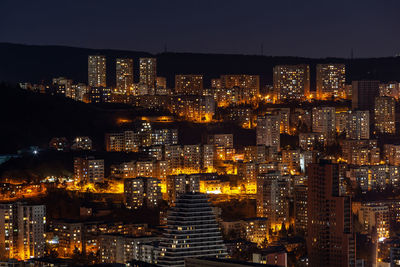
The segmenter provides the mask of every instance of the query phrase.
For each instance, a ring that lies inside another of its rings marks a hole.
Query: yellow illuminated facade
[[[345,64],[317,64],[316,71],[317,69],[316,79],[317,99],[322,100],[326,100],[332,98],[345,98],[344,92],[345,92]]]

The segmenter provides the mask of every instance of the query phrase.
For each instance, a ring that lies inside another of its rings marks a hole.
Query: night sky
[[[145,51],[155,53],[163,51],[166,43],[168,51],[185,52],[252,54],[260,54],[262,42],[265,55],[320,57],[349,57],[353,47],[355,57],[393,56],[400,53],[400,0],[342,0],[338,1],[326,0],[275,0],[233,0],[187,1],[169,0],[129,0],[125,1],[113,0],[30,0],[26,1],[10,0],[0,0],[0,42],[7,42],[29,44],[62,45],[95,48],[106,48]]]

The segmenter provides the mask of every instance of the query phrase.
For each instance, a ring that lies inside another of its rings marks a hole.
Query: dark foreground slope
[[[251,55],[196,54],[192,53],[164,53],[153,55],[144,52],[92,49],[57,46],[40,46],[0,43],[0,81],[14,82],[29,81],[36,82],[49,81],[54,77],[65,76],[79,82],[87,82],[87,55],[102,54],[107,56],[107,80],[109,85],[115,85],[115,59],[119,57],[134,58],[135,80],[138,81],[138,61],[139,57],[153,56],[157,57],[157,63],[158,75],[167,77],[169,86],[173,87],[175,74],[204,74],[205,86],[209,86],[210,79],[217,77],[222,74],[260,74],[262,84],[272,84],[272,70],[275,65],[282,64],[309,64],[311,68],[311,81],[313,89],[315,77],[315,65],[319,63],[345,63],[347,67],[347,81],[362,79],[377,79],[383,81],[400,80],[400,57],[394,58],[349,59],[337,58],[316,59],[293,57],[278,57]]]

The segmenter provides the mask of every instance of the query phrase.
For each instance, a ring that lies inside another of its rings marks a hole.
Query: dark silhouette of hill
[[[272,70],[275,65],[282,64],[309,64],[311,68],[311,84],[313,89],[315,82],[315,65],[319,63],[344,63],[347,67],[347,81],[363,79],[376,79],[384,81],[400,80],[400,57],[376,58],[358,58],[354,59],[342,58],[327,58],[319,59],[295,57],[286,57],[250,55],[208,54],[182,53],[163,53],[154,55],[144,52],[80,48],[60,46],[43,46],[0,43],[0,81],[13,82],[29,81],[33,82],[48,81],[55,77],[64,76],[79,82],[87,82],[87,56],[93,54],[102,54],[107,56],[107,80],[109,85],[115,85],[115,59],[119,57],[128,57],[134,59],[135,80],[138,81],[138,66],[140,57],[153,56],[157,57],[158,75],[166,77],[170,87],[174,87],[174,74],[203,74],[205,79],[205,86],[208,87],[211,79],[223,74],[257,74],[261,76],[261,84],[272,84]]]
[[[65,136],[70,140],[78,135],[90,136],[94,142],[95,148],[102,149],[104,141],[104,132],[117,126],[116,123],[118,117],[134,117],[136,113],[134,109],[109,109],[74,101],[68,98],[39,94],[24,90],[4,84],[0,84],[0,90],[1,94],[0,101],[0,123],[1,127],[0,136],[0,153],[14,153],[19,149],[34,145],[42,147],[46,147],[52,137],[56,137]]]

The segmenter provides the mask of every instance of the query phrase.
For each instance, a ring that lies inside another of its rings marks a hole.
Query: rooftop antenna
[[[261,55],[263,55],[263,49],[264,51],[263,44],[263,43],[261,43]]]
[[[351,50],[350,57],[352,61],[354,58],[354,52],[352,47]]]
[[[167,43],[165,43],[164,46],[164,53],[167,53]]]

